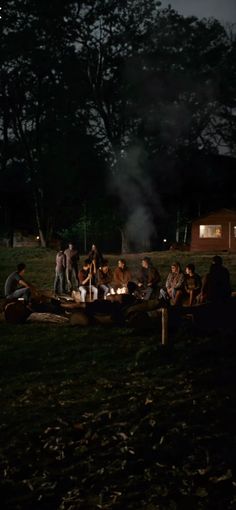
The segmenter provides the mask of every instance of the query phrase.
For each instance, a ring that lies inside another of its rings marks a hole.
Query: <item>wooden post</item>
[[[228,236],[228,241],[229,247],[228,245],[229,252],[231,249],[231,222],[229,222],[229,223],[228,227],[229,225],[229,230],[228,234],[229,238]]]
[[[162,317],[162,345],[167,345],[168,343],[168,312],[167,308],[163,308],[161,309]]]

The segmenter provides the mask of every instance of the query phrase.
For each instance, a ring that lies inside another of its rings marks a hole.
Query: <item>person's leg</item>
[[[71,270],[67,268],[66,269],[66,288],[67,292],[70,292],[72,287],[71,280]]]
[[[58,275],[58,285],[59,289],[58,289],[60,294],[63,294],[64,290],[64,276],[63,272],[60,272]]]
[[[143,299],[145,300],[149,300],[151,296],[153,290],[152,287],[149,287],[145,289],[143,295]]]
[[[108,292],[108,287],[105,285],[103,284],[98,287],[102,290],[103,294],[103,297],[105,300]]]
[[[163,300],[169,301],[169,296],[166,290],[167,289],[161,288],[160,289],[159,298],[161,299],[165,299]]]
[[[79,286],[79,290],[81,295],[81,302],[85,302],[86,296],[87,291],[86,290],[84,286]]]
[[[56,271],[55,276],[53,288],[54,290],[54,294],[57,294],[58,292],[58,282],[59,284],[58,280],[59,280],[58,274]]]
[[[182,303],[182,298],[183,294],[181,290],[176,290],[174,294],[173,301],[173,305],[181,305]]]
[[[27,304],[28,304],[30,300],[31,294],[30,288],[24,288],[26,287],[19,289],[16,290],[11,294],[7,296],[6,295],[7,299],[15,298],[17,299],[19,298],[23,298],[26,305]]]
[[[98,299],[98,291],[97,286],[96,288],[93,284],[91,288],[92,289],[93,295],[93,299],[96,300]]]
[[[72,268],[71,275],[71,281],[72,287],[74,290],[78,290],[78,282],[76,270],[75,268]]]

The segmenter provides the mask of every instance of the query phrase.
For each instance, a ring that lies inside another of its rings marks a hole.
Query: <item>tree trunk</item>
[[[177,212],[176,228],[176,243],[179,243],[180,235],[180,209],[178,209]]]
[[[123,229],[120,229],[121,237],[121,252],[122,254],[129,253],[129,245],[128,240],[126,236],[126,234]]]

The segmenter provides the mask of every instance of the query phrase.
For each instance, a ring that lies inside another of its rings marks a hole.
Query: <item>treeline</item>
[[[171,8],[161,9],[161,2],[154,0],[89,0],[84,1],[66,0],[6,0],[1,11],[0,29],[1,37],[0,100],[0,197],[2,233],[9,234],[14,228],[23,226],[34,229],[39,234],[42,246],[46,246],[55,234],[67,236],[91,236],[98,231],[101,237],[120,236],[123,249],[144,249],[161,244],[163,237],[173,238],[177,219],[182,229],[193,216],[217,206],[231,207],[235,202],[232,165],[218,154],[235,155],[236,43],[234,30],[224,27],[215,19],[198,20],[194,17],[183,17]]]

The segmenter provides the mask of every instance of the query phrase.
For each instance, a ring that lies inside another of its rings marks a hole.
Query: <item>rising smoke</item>
[[[127,251],[148,251],[151,246],[151,242],[156,233],[156,228],[154,215],[157,211],[161,213],[163,212],[160,200],[154,188],[150,177],[147,170],[147,156],[142,147],[134,146],[130,150],[121,156],[117,161],[116,170],[113,174],[111,180],[111,189],[119,198],[121,206],[121,211],[125,220],[123,228],[123,235],[125,239]]]

